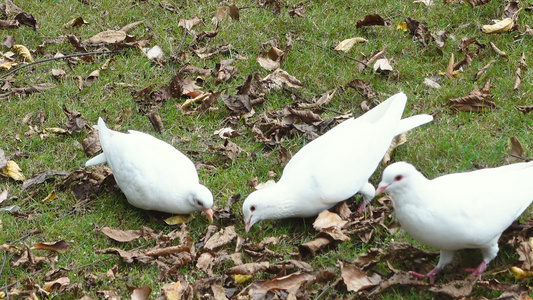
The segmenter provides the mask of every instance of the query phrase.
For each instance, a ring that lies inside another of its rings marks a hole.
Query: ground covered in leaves
[[[527,160],[532,131],[533,89],[528,63],[533,52],[532,5],[529,1],[451,0],[325,2],[265,0],[240,2],[131,0],[127,1],[64,0],[52,3],[7,0],[0,4],[2,38],[0,114],[0,227],[1,233],[0,298],[157,299],[278,299],[407,298],[531,299],[530,279],[533,275],[533,223],[528,212],[502,235],[499,255],[489,266],[481,282],[469,277],[459,269],[478,265],[481,258],[479,251],[461,251],[454,263],[438,276],[436,286],[414,278],[407,271],[427,272],[435,266],[438,254],[409,239],[395,221],[390,198],[378,196],[362,216],[354,212],[358,201],[352,199],[312,219],[263,222],[245,234],[240,208],[243,200],[252,190],[279,178],[284,166],[299,148],[346,119],[361,114],[402,89],[409,97],[405,115],[430,113],[435,121],[395,140],[382,165],[401,160],[413,162],[427,177]],[[101,115],[114,130],[140,129],[174,145],[195,162],[202,181],[215,195],[214,222],[210,225],[203,216],[174,216],[142,211],[128,205],[108,167],[82,168],[85,161],[101,151],[97,131],[91,127]],[[384,166],[380,166],[371,181],[376,185]]]

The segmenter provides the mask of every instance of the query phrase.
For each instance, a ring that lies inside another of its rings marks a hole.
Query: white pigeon
[[[104,152],[86,162],[86,167],[107,162],[113,172],[116,182],[127,198],[130,204],[141,209],[158,211],[176,214],[188,214],[196,211],[203,210],[212,222],[212,215],[213,197],[211,192],[204,186],[200,184],[196,169],[192,161],[174,147],[150,135],[129,129],[128,134],[114,131],[107,128],[105,122],[99,117],[98,126],[100,142]]]
[[[472,248],[482,249],[483,261],[476,269],[470,269],[473,276],[480,278],[487,265],[498,254],[498,240],[503,231],[510,226],[512,222],[520,216],[533,200],[533,162],[513,164],[496,168],[489,168],[468,172],[449,174],[430,180],[416,170],[414,166],[405,162],[397,162],[384,169],[382,180],[377,189],[378,194],[385,192],[390,195],[393,200],[396,217],[404,230],[418,242],[440,250],[440,258],[436,267],[426,275],[410,272],[420,278],[428,276],[432,285],[438,272],[452,261],[454,252],[459,249]]]
[[[395,136],[433,120],[431,115],[419,115],[407,118],[401,119],[407,99],[405,93],[398,93],[364,114],[357,118],[350,118],[309,143],[297,152],[284,168],[282,176],[278,182],[251,193],[243,203],[243,212],[246,232],[256,223],[266,219],[277,219],[293,217],[308,217],[317,215],[322,211],[359,193],[363,194],[363,203],[358,211],[362,211],[375,195],[375,189],[368,181],[386,152]]]

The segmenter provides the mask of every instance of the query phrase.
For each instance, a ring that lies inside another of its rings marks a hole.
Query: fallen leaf
[[[315,108],[320,106],[329,104],[332,100],[337,90],[338,89],[332,89],[334,90],[327,91],[320,95],[317,100],[313,100],[313,102],[309,103],[298,103],[298,107],[304,109],[308,109]]]
[[[149,296],[151,292],[151,288],[147,286],[143,286],[145,287],[137,288],[133,289],[131,296],[131,300],[148,300],[150,299]]]
[[[3,39],[1,44],[7,47],[8,48],[12,48],[12,47],[15,43],[16,38],[15,37],[14,35],[6,35]]]
[[[399,146],[403,144],[407,141],[407,135],[406,133],[402,133],[402,134],[395,136],[392,141],[391,144],[388,149],[382,160],[382,165],[384,166],[388,165],[391,160],[392,152]]]
[[[124,231],[116,229],[112,229],[106,226],[106,227],[101,228],[100,231],[110,238],[116,241],[121,242],[128,242],[139,238],[143,235],[142,234],[140,230],[130,230]]]
[[[58,79],[65,77],[66,73],[64,70],[60,69],[52,69],[51,72],[54,77]]]
[[[164,222],[169,225],[178,225],[187,223],[193,219],[194,219],[194,215],[192,214],[188,214],[190,215],[176,215],[165,219]]]
[[[299,88],[304,87],[300,80],[291,75],[287,72],[281,69],[274,70],[275,71],[259,81],[261,85],[269,90],[276,89],[280,89],[285,86],[292,88]]]
[[[512,163],[521,158],[524,152],[523,148],[520,142],[516,136],[512,136],[510,139],[511,145],[511,151],[507,159],[508,163]]]
[[[42,200],[42,202],[51,201],[55,200],[56,196],[56,192],[54,191],[52,191],[49,195]]]
[[[335,50],[340,51],[347,52],[356,44],[360,43],[364,43],[368,42],[368,40],[364,38],[360,37],[356,37],[354,38],[346,39],[340,42],[334,49]]]
[[[512,18],[505,18],[502,20],[498,21],[494,24],[490,25],[483,25],[481,30],[485,33],[490,34],[506,32],[510,31],[514,26],[515,24]]]
[[[518,280],[519,280],[533,277],[533,271],[531,271],[525,270],[519,267],[513,266],[512,265],[509,269],[517,281]]]
[[[494,51],[500,56],[507,58],[508,56],[509,55],[505,52],[501,50],[491,41],[490,43],[489,41],[489,44]]]
[[[41,242],[36,244],[31,247],[31,249],[52,251],[60,253],[64,253],[69,249],[70,245],[70,244],[63,240],[60,240],[60,241],[52,243],[45,243]]]
[[[235,231],[235,227],[233,226],[229,226],[224,228],[210,237],[206,242],[204,246],[205,249],[209,250],[213,250],[229,243],[234,240],[237,236],[237,234]],[[245,273],[241,273],[239,274],[243,274]]]
[[[83,25],[89,24],[89,23],[85,21],[82,17],[77,17],[73,19],[66,23],[65,23],[63,27],[66,29],[74,27],[79,27]]]
[[[122,42],[126,39],[127,35],[124,31],[111,30],[107,30],[99,33],[88,39],[82,42],[84,44],[114,44]]]
[[[466,0],[466,2],[471,4],[472,6],[473,7],[474,7],[485,4],[491,1],[489,0]]]
[[[37,22],[33,15],[29,13],[24,12],[20,12],[22,13],[17,14],[14,19],[20,23],[20,24],[28,26],[36,30],[38,29]]]
[[[356,292],[370,288],[380,284],[381,280],[381,276],[377,274],[373,274],[372,276],[368,276],[365,272],[361,271],[358,267],[351,265],[343,265],[341,262],[341,275],[346,286],[349,292]]]
[[[3,190],[0,194],[0,203],[1,203],[7,199],[8,195],[8,190]]]
[[[147,113],[147,116],[155,130],[159,133],[161,133],[165,130],[163,122],[161,117],[159,114],[159,107],[155,105],[149,113]]]
[[[432,6],[434,4],[433,1],[434,0],[415,0],[414,3],[422,3],[426,5],[427,6]]]
[[[339,228],[339,229],[344,227],[348,221],[342,220],[338,214],[331,212],[327,210],[323,210],[317,217],[313,224],[314,229],[318,231],[321,231],[326,228],[330,228],[334,227]]]
[[[64,113],[67,117],[68,119],[66,123],[66,126],[69,133],[73,133],[74,132],[78,133],[88,126],[88,123],[86,119],[82,117],[81,113],[78,112],[74,110],[73,111],[69,111],[66,107],[67,106],[63,105],[62,109]]]
[[[82,141],[82,146],[87,157],[92,157],[102,149],[100,143],[98,130],[92,130],[88,136]]]
[[[482,112],[491,111],[496,109],[496,104],[490,100],[493,96],[489,90],[491,86],[490,80],[488,80],[482,89],[475,87],[473,91],[471,91],[469,95],[461,97],[448,100],[448,105],[455,110],[471,112]]]
[[[356,28],[359,28],[363,26],[371,26],[375,25],[384,26],[388,26],[391,24],[390,23],[377,14],[369,14],[371,15],[367,15],[362,19],[356,22]]]
[[[271,264],[267,261],[263,261],[265,262],[256,262],[248,263],[232,267],[225,271],[229,275],[235,274],[244,275],[254,275],[259,272],[261,272],[267,269],[270,265]]]
[[[424,46],[428,45],[431,37],[428,26],[425,22],[420,22],[416,20],[409,17],[407,17],[406,20],[407,25],[409,29],[410,34],[414,36],[415,40],[421,42]]]
[[[119,30],[125,32],[126,32],[130,31],[135,28],[144,23],[144,21],[137,21],[126,25]]]
[[[64,291],[70,283],[70,279],[67,277],[61,277],[57,279],[52,281],[45,282],[45,283],[42,288],[44,290],[47,292],[55,292],[60,293]]]
[[[33,62],[33,59],[31,54],[27,47],[23,45],[13,45],[12,48],[17,51],[18,54],[20,55],[29,62]]]
[[[520,243],[517,249],[517,253],[519,254],[519,259],[522,263],[521,268],[528,271],[533,271],[533,237],[530,237],[529,239]]]
[[[436,89],[441,89],[442,87],[441,85],[431,78],[425,78],[423,82],[423,84],[429,87]]]
[[[254,275],[248,275],[236,274],[232,274],[231,277],[237,284],[241,284],[241,285],[245,283],[254,277],[252,276]]]
[[[178,26],[186,29],[187,30],[191,30],[192,28],[193,27],[198,25],[202,23],[203,21],[203,19],[196,16],[194,18],[190,19],[180,19],[178,23]]]
[[[373,67],[375,72],[381,72],[392,71],[393,69],[389,62],[389,60],[385,58],[377,59]]]
[[[447,295],[455,299],[459,299],[470,295],[472,291],[473,287],[477,280],[476,276],[472,276],[465,280],[460,280],[452,281],[448,283],[439,285],[432,286],[429,290],[436,293]]]
[[[17,181],[22,181],[26,180],[25,176],[22,174],[22,170],[21,169],[16,162],[9,160],[4,168],[1,169],[0,172],[5,175]]]

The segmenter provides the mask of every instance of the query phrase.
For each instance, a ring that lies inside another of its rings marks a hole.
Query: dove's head
[[[283,203],[284,195],[280,195],[280,191],[275,183],[274,185],[262,188],[251,193],[245,200],[242,207],[246,232],[248,232],[253,225],[261,220],[270,219],[275,219],[283,217],[287,212]]]
[[[213,205],[213,196],[209,189],[204,186],[199,184],[192,194],[192,197],[189,198],[189,204],[196,210],[202,210],[207,216],[211,223],[213,220],[213,210],[211,209]]]
[[[384,170],[381,182],[379,183],[378,188],[376,192],[378,194],[385,193],[390,194],[394,194],[403,192],[407,189],[409,184],[413,181],[413,178],[417,178],[421,175],[414,166],[406,162],[397,162],[390,165]]]

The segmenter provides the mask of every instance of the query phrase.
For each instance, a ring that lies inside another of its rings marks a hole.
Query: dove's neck
[[[263,215],[264,219],[280,219],[293,217],[297,217],[301,215],[302,208],[301,206],[305,203],[304,199],[299,199],[290,187],[283,184],[276,183],[275,185],[260,190],[264,195],[264,208]]]

